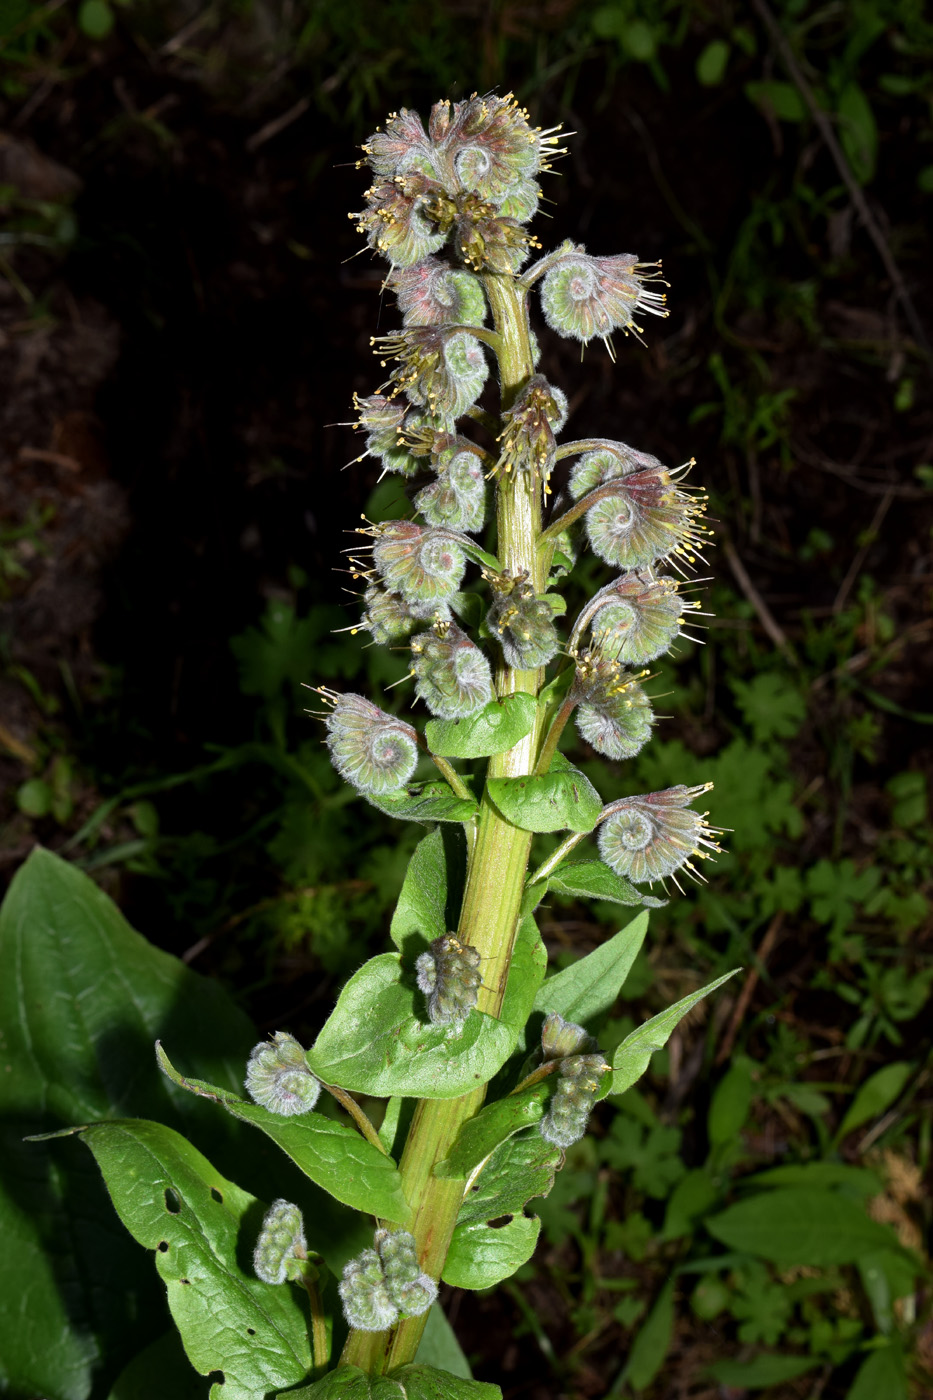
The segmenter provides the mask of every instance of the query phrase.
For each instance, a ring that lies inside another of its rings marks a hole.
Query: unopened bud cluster
[[[277,1199],[265,1215],[253,1257],[255,1272],[262,1281],[272,1285],[300,1279],[307,1266],[307,1251],[302,1214],[297,1206],[283,1199]]]
[[[315,1107],[321,1091],[321,1084],[308,1067],[304,1050],[295,1038],[284,1032],[276,1032],[271,1041],[258,1043],[252,1051],[247,1064],[245,1086],[254,1102],[276,1114],[291,1116],[309,1112]]]
[[[482,980],[479,970],[480,956],[476,948],[462,942],[451,932],[432,941],[429,950],[421,954],[416,961],[417,985],[426,998],[428,1015],[431,1022],[441,1024],[464,1021],[476,1004]]]
[[[437,1297],[437,1283],[420,1269],[414,1237],[407,1231],[376,1230],[373,1248],[365,1250],[345,1266],[339,1289],[346,1319],[350,1326],[363,1331],[382,1331],[392,1326],[401,1317],[419,1316],[429,1309]]]
[[[539,1131],[546,1141],[565,1149],[584,1136],[589,1117],[609,1067],[598,1050],[597,1044],[581,1026],[565,1020],[558,1012],[551,1012],[545,1019],[542,1034],[540,1055],[544,1062],[557,1062],[557,1082],[547,1112],[539,1122]]]

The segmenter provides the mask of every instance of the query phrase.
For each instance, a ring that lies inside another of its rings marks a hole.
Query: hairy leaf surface
[[[558,1012],[564,1019],[583,1024],[603,1014],[610,1009],[622,988],[646,935],[649,915],[643,911],[606,943],[546,980],[539,990],[535,1000],[535,1011]]]
[[[589,832],[595,827],[603,808],[602,799],[585,775],[558,753],[554,757],[549,774],[538,776],[488,779],[487,786],[489,795],[498,810],[508,821],[525,830],[542,833],[568,829],[579,832]]]
[[[453,1286],[470,1289],[480,1289],[491,1287],[509,1277],[533,1255],[542,1222],[537,1218],[517,1214],[505,1224],[495,1227],[484,1222],[459,1223],[454,1231],[450,1249],[442,1275],[443,1281]]]
[[[426,724],[425,735],[430,751],[439,756],[469,759],[485,757],[504,752],[511,748],[530,732],[534,725],[537,712],[537,703],[532,696],[517,692],[489,703],[475,715],[463,719],[447,720],[431,720]]]

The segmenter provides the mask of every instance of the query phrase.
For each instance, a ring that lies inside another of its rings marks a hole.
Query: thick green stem
[[[477,1009],[495,1017],[499,1014],[509,972],[532,836],[504,820],[484,793],[468,867],[457,937],[479,950],[484,976]],[[463,1123],[477,1113],[485,1094],[484,1085],[456,1100],[420,1100],[415,1112],[400,1165],[404,1190],[413,1207],[412,1229],[423,1269],[434,1278],[441,1277],[465,1187],[462,1181],[434,1177],[434,1168],[448,1153]],[[497,479],[497,554],[503,568],[515,573],[526,571],[537,593],[544,590],[542,563],[536,546],[541,532],[541,488],[533,472],[517,470]],[[511,278],[490,274],[483,279],[499,340],[497,350],[504,410],[534,371],[523,294]],[[381,1374],[413,1360],[427,1319],[423,1317],[404,1319],[393,1330],[375,1335],[351,1331],[340,1362]],[[526,776],[533,771],[540,740],[540,723],[512,749],[489,760],[487,777]],[[502,665],[495,680],[499,696],[520,691],[536,696],[543,680],[541,670],[517,671]]]

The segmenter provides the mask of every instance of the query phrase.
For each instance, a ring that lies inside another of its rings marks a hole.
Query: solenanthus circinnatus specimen
[[[538,294],[549,330],[583,342],[640,333],[644,314],[666,315],[659,266],[627,254],[599,255],[569,241],[531,263],[540,177],[560,150],[555,132],[535,128],[511,96],[436,104],[427,123],[403,108],[362,147],[374,177],[355,224],[389,265],[387,280],[403,325],[373,342],[386,375],[372,394],[355,402],[366,452],[408,492],[403,518],[362,525],[350,568],[361,589],[361,627],[375,642],[410,652],[411,714],[404,719],[368,697],[322,689],[327,744],[337,773],[380,810],[428,828],[411,862],[390,930],[395,949],[372,958],[350,979],[314,1045],[307,1052],[285,1031],[253,1050],[245,1082],[255,1106],[220,1095],[224,1106],[264,1128],[325,1191],[374,1217],[370,1244],[349,1259],[333,1257],[327,1234],[293,1202],[275,1199],[255,1246],[255,1270],[266,1287],[303,1287],[310,1319],[310,1384],[294,1396],[326,1400],[360,1372],[393,1376],[409,1397],[441,1394],[478,1400],[491,1388],[437,1373],[415,1358],[440,1283],[483,1289],[507,1277],[532,1255],[539,1223],[527,1203],[546,1192],[598,1100],[632,1085],[705,987],[639,1027],[606,1059],[593,1033],[616,998],[647,930],[644,910],[609,943],[550,977],[533,911],[549,889],[634,906],[659,903],[648,891],[718,850],[715,831],[695,805],[705,786],[633,793],[623,767],[608,804],[559,750],[568,719],[591,750],[619,763],[638,754],[654,731],[649,665],[673,647],[698,603],[682,591],[707,537],[703,494],[687,480],[691,464],[671,469],[647,452],[610,439],[557,440],[569,413],[565,394],[542,375],[529,304]],[[614,574],[570,621],[560,587],[587,546]],[[544,862],[528,874],[533,833],[562,833]],[[354,1096],[386,1102],[372,1119]],[[315,1106],[329,1093],[340,1107],[326,1117]],[[590,833],[599,849],[569,858]],[[160,1051],[165,1072],[184,1082]]]

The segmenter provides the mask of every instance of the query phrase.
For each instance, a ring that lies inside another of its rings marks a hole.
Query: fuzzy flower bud
[[[659,559],[677,556],[692,566],[704,543],[703,536],[712,532],[699,523],[706,510],[706,497],[698,493],[691,495],[680,489],[677,479],[663,467],[635,473],[606,486],[607,496],[594,504],[586,513],[586,528],[591,547],[606,563],[623,570],[649,568]]]
[[[389,178],[412,169],[433,169],[432,146],[425,131],[420,117],[416,112],[403,108],[396,113],[391,113],[383,130],[378,128],[362,147],[370,166],[376,174]]]
[[[559,1071],[560,1076],[548,1112],[540,1121],[539,1130],[545,1140],[565,1149],[584,1136],[589,1116],[599,1092],[602,1076],[610,1070],[600,1054],[575,1055],[562,1060]]]
[[[504,426],[499,438],[501,450],[495,469],[510,473],[513,469],[532,472],[535,478],[546,482],[554,465],[555,453],[555,435],[565,424],[567,413],[567,400],[562,391],[551,384],[541,375],[533,375],[520,391],[511,406],[502,415]]]
[[[555,260],[545,275],[541,291],[542,306],[546,321],[552,330],[585,343],[597,336],[606,341],[613,330],[641,332],[635,323],[636,314],[643,311],[666,317],[665,295],[649,288],[646,283],[660,280],[660,263],[643,264],[633,255],[593,257],[580,244]]]
[[[679,786],[643,796],[622,799],[609,805],[605,810],[598,838],[601,858],[616,873],[636,883],[654,882],[674,875],[680,868],[697,875],[690,858],[710,859],[708,852],[718,852],[722,849],[713,838],[720,830],[708,825],[703,814],[690,810],[688,804],[711,788],[712,783],[691,787]]]
[[[409,1231],[380,1229],[376,1231],[374,1243],[381,1260],[388,1292],[403,1317],[418,1316],[426,1312],[437,1298],[437,1284],[429,1275],[420,1269],[414,1237]]]
[[[350,630],[367,629],[377,643],[390,644],[405,640],[425,622],[435,620],[448,620],[450,615],[448,606],[443,602],[412,606],[399,594],[385,591],[375,584],[370,584],[363,596],[365,611],[358,627]]]
[[[578,1024],[567,1021],[557,1012],[550,1012],[545,1018],[542,1029],[541,1044],[541,1052],[543,1061],[552,1061],[595,1050],[597,1046],[592,1037]]]
[[[492,675],[489,663],[481,649],[454,623],[437,622],[432,630],[413,638],[410,644],[412,656],[412,669],[417,681],[416,692],[435,716],[446,719],[462,718],[472,714],[490,702],[493,697]]]
[[[348,217],[356,221],[357,232],[365,235],[369,246],[383,255],[393,267],[410,267],[439,250],[446,241],[447,232],[439,228],[433,215],[436,198],[444,192],[429,176],[413,172],[379,180],[366,191],[367,208]]]
[[[678,593],[678,582],[670,577],[654,578],[646,574],[630,571],[599,592],[585,609],[596,652],[630,666],[642,666],[666,652],[680,632],[684,611],[699,604],[685,603]]]
[[[412,476],[420,470],[419,457],[429,455],[433,449],[441,450],[446,444],[445,434],[439,431],[437,421],[411,411],[406,403],[392,400],[379,393],[364,398],[354,395],[354,405],[359,416],[353,428],[366,434],[365,454],[378,458],[384,471],[395,472],[405,476]]]
[[[479,972],[480,954],[470,945],[461,943],[452,932],[432,941],[429,950],[421,954],[416,961],[417,985],[427,999],[429,1020],[434,1023],[447,1023],[465,1020],[477,1002],[481,976]]]
[[[598,752],[617,761],[634,757],[649,740],[654,717],[650,704],[636,677],[624,672],[618,663],[598,654],[580,653],[577,657],[577,668],[571,695],[579,700],[576,712],[576,724],[581,737]]]
[[[301,1276],[303,1265],[307,1258],[307,1249],[301,1212],[297,1206],[283,1199],[277,1199],[266,1213],[254,1252],[253,1261],[255,1272],[262,1281],[271,1284],[282,1284],[288,1279],[296,1280]]]
[[[317,692],[335,707],[326,718],[327,743],[333,765],[342,778],[364,794],[379,795],[397,790],[410,780],[418,760],[417,733],[409,724],[382,711],[362,696],[351,693],[341,694],[320,687]]]
[[[275,1032],[272,1041],[258,1043],[252,1051],[246,1069],[245,1087],[249,1095],[256,1103],[274,1113],[287,1116],[306,1113],[314,1108],[321,1091],[321,1084],[308,1067],[304,1051],[298,1041],[286,1032]]]
[[[458,589],[466,568],[466,559],[462,547],[452,531],[426,529],[407,521],[389,521],[372,527],[369,531],[373,536],[372,554],[378,572],[389,589],[399,593],[414,607],[442,602]]]
[[[389,1291],[380,1256],[375,1249],[367,1249],[346,1264],[338,1289],[348,1324],[357,1330],[376,1332],[385,1330],[393,1325],[398,1317],[398,1308]]]
[[[478,399],[488,376],[488,365],[479,341],[465,331],[449,332],[441,326],[414,326],[400,332],[372,338],[379,354],[387,357],[380,362],[384,367],[390,359],[397,362],[388,382],[404,393],[411,402],[424,407],[432,417],[453,420],[465,413]]]
[[[482,325],[486,319],[487,309],[481,284],[473,274],[462,269],[454,269],[436,258],[429,258],[412,267],[394,270],[387,279],[387,285],[394,291],[406,325]]]
[[[547,664],[559,650],[559,637],[555,627],[553,610],[546,598],[538,598],[525,575],[513,576],[506,571],[501,574],[485,573],[492,587],[493,600],[487,616],[489,630],[499,639],[506,663],[517,669],[533,669]]]
[[[569,490],[574,500],[579,500],[590,491],[614,478],[628,476],[634,473],[662,467],[662,463],[653,455],[637,451],[620,442],[606,441],[598,448],[584,454],[576,463],[569,478]]]
[[[514,193],[516,187],[532,183],[534,176],[550,168],[549,161],[564,151],[557,145],[556,128],[549,130],[530,127],[527,111],[520,109],[512,93],[501,96],[493,94],[473,95],[469,100],[455,104],[452,110],[448,103],[437,104],[432,110],[429,126],[430,135],[461,187],[500,205]]]
[[[479,457],[472,451],[465,450],[455,453],[446,461],[439,461],[437,479],[421,490],[414,498],[414,504],[429,525],[473,533],[479,531],[484,524],[486,509],[486,489],[484,475]]]
[[[460,213],[454,225],[453,245],[456,254],[473,272],[491,271],[506,275],[516,273],[526,259],[531,248],[540,247],[540,242],[515,219],[499,214],[491,204],[484,203],[471,194],[460,201]]]

